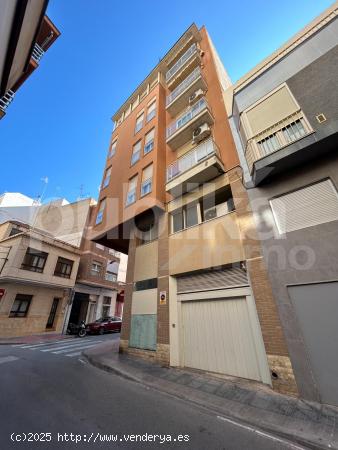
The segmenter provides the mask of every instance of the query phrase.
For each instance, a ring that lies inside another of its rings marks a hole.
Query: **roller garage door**
[[[260,333],[258,321],[249,306],[247,296],[224,298],[218,298],[198,299],[198,293],[195,300],[181,301],[181,329],[182,337],[181,341],[183,360],[183,365],[187,367],[260,381],[269,382],[269,377],[263,343]]]

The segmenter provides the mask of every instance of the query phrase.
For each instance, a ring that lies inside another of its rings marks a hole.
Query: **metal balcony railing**
[[[264,130],[247,141],[245,154],[248,164],[251,170],[255,162],[271,154],[292,143],[297,141],[313,132],[302,111],[298,109],[298,111],[288,116],[276,124]]]
[[[166,101],[166,107],[170,104],[184,91],[198,78],[201,76],[201,72],[200,67],[196,67],[190,75],[172,91],[170,95],[167,96]]]
[[[180,158],[175,161],[167,167],[167,183],[176,177],[187,171],[195,166],[205,159],[212,155],[219,155],[218,149],[216,145],[210,137],[209,139],[203,142],[192,150],[184,155]]]
[[[168,139],[178,130],[190,121],[196,116],[203,110],[207,108],[207,103],[205,99],[206,98],[202,98],[198,101],[185,112],[180,116],[171,124],[167,127],[166,134],[166,138]]]
[[[39,63],[41,59],[44,54],[44,50],[36,43],[35,42],[34,48],[32,53],[32,57],[35,62],[38,63]]]
[[[189,47],[189,48],[180,58],[167,72],[166,75],[166,81],[168,82],[183,66],[197,51],[197,47],[196,42]]]
[[[8,90],[5,95],[1,98],[0,99],[0,111],[1,109],[4,113],[5,112],[7,108],[13,100],[15,95],[15,94],[12,90]]]

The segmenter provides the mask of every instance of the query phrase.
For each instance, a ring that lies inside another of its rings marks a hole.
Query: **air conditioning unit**
[[[204,95],[204,91],[201,89],[199,89],[194,92],[194,93],[189,96],[189,103],[190,105],[194,103]]]
[[[201,141],[207,137],[210,136],[211,132],[211,130],[208,124],[207,123],[203,123],[202,125],[197,128],[193,131],[193,141],[196,143]]]
[[[204,211],[204,220],[209,220],[217,217],[217,210],[215,206]]]

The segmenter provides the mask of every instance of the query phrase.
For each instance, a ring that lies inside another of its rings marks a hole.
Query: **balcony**
[[[211,125],[214,121],[205,98],[202,98],[190,107],[172,123],[167,127],[166,134],[166,141],[173,151],[192,139],[194,129],[205,123]]]
[[[166,103],[166,108],[171,115],[175,116],[188,104],[189,98],[196,90],[200,89],[205,90],[206,88],[206,83],[202,76],[200,67],[196,67],[190,75],[186,78],[167,96]]]
[[[211,180],[224,171],[224,168],[219,156],[218,148],[211,138],[209,138],[178,159],[167,168],[167,176],[166,191],[176,197],[190,190],[189,185],[193,188],[195,188],[197,183],[199,185]]]
[[[293,158],[293,154],[302,148],[310,145],[306,138],[313,133],[313,131],[301,110],[290,115],[279,122],[256,135],[247,141],[245,153],[246,158],[250,171],[253,176],[255,184],[257,184],[273,172],[276,173],[282,169],[282,165],[290,167],[294,165],[291,160],[300,159],[299,155]]]
[[[35,43],[33,51],[31,57],[32,55],[32,59],[37,63],[39,63],[41,59],[44,54],[44,50],[36,43]]]
[[[193,43],[188,49],[175,63],[166,73],[166,82],[168,87],[172,89],[182,82],[187,75],[191,71],[200,64],[200,53],[196,43]]]
[[[13,100],[14,98],[15,93],[11,90],[8,90],[5,95],[1,98],[0,99],[0,118],[1,118],[5,115],[7,107],[8,107]]]

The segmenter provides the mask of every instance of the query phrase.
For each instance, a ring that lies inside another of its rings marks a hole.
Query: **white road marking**
[[[78,343],[74,343],[66,345],[64,345],[59,347],[55,347],[44,349],[39,350],[42,352],[51,352],[53,351],[67,349],[67,348],[71,349],[71,347],[76,347],[85,344],[82,342],[76,342]],[[86,340],[86,343],[92,343],[93,341],[93,340]],[[95,342],[95,339],[94,341]]]
[[[279,438],[268,433],[263,432],[256,429],[252,427],[244,425],[240,423],[224,417],[222,416],[216,416],[217,418],[218,419],[232,424],[236,426],[247,430],[248,431],[255,433],[263,437],[265,437],[274,441],[282,443],[286,445],[291,448],[298,450],[306,450],[305,448],[292,443],[286,440]]]
[[[14,361],[19,359],[18,357],[12,356],[6,356],[4,357],[0,357],[0,364]]]
[[[79,357],[79,362],[81,362],[81,363],[86,365],[87,363],[87,361],[83,360],[80,358]],[[72,355],[68,355],[66,356],[70,356]]]
[[[40,347],[50,345],[59,344],[63,342],[64,344],[67,339],[63,339],[63,340],[54,341],[50,342],[46,342],[37,344],[29,344],[19,345],[21,349],[22,348],[24,349],[27,348],[34,349]]]
[[[80,346],[76,346],[78,347],[72,349],[72,348],[67,347],[66,349],[56,351],[52,351],[53,354],[58,354],[65,353],[72,350],[81,350],[83,349],[92,347],[96,345],[96,343],[93,343],[84,345]],[[96,341],[99,342],[103,342],[101,341]]]
[[[82,353],[82,351],[74,353],[73,353],[65,355],[65,356],[69,357],[80,356]]]

